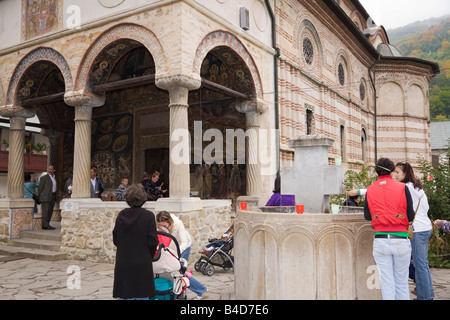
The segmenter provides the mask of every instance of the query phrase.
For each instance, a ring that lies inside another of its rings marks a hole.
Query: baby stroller
[[[181,264],[180,257],[181,255],[179,246],[177,241],[171,234],[159,231],[157,233],[159,241],[155,255],[153,259],[153,271],[155,275],[155,281],[156,295],[152,300],[186,300],[187,298],[186,290],[190,284],[188,277],[185,276],[186,267]]]
[[[234,267],[234,258],[231,254],[232,249],[234,244],[234,237],[232,234],[227,240],[213,239],[209,239],[209,246],[210,250],[201,250],[202,255],[199,259],[194,266],[196,271],[200,271],[205,275],[212,276],[215,271],[214,266],[220,267],[227,271]]]

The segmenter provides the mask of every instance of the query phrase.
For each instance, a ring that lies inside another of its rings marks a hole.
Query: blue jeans
[[[421,232],[416,232],[413,234],[413,238],[411,242],[412,246],[412,250],[413,262],[415,269],[415,277],[417,296],[417,300],[431,300],[434,296],[434,292],[432,280],[430,271],[428,263],[428,248],[429,240],[433,231],[431,230],[427,231]]]
[[[410,298],[408,279],[411,254],[411,243],[409,239],[391,239],[375,238],[373,245],[373,254],[379,273],[380,283],[383,300],[409,300]]]
[[[193,277],[192,277],[188,280],[190,280],[190,284],[189,289],[195,293],[199,296],[202,296],[203,294],[207,289],[206,287]],[[181,255],[180,257],[186,259],[187,262],[190,254],[191,247],[188,247]]]

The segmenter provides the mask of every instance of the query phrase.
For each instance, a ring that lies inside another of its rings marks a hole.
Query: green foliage
[[[348,170],[345,174],[345,179],[344,184],[347,191],[358,189],[366,189],[373,183],[378,179],[373,169],[368,167],[363,167],[361,171],[356,171]],[[330,197],[330,204],[337,204],[342,205],[348,197],[345,195],[336,195]],[[360,201],[359,206],[364,206],[364,201]]]
[[[420,158],[420,169],[422,176],[421,182],[428,199],[429,207],[430,205],[429,216],[431,220],[450,220],[450,147],[449,147],[444,161],[441,161],[439,168],[433,168],[429,161]],[[450,234],[446,234],[440,229],[434,228],[432,236],[429,243],[429,263],[431,267],[450,268],[450,244]]]
[[[435,62],[439,64],[442,73],[434,78],[430,86],[430,113],[432,121],[447,121],[450,117],[450,44],[449,40],[450,34],[450,17],[439,24],[425,31],[414,34],[410,34],[402,37],[394,41],[395,44],[404,56],[414,57]]]
[[[421,182],[424,188],[424,190],[427,196],[430,207],[429,215],[431,219],[450,220],[450,161],[441,161],[439,168],[434,168],[429,161],[422,159],[420,161],[420,169],[422,176]],[[450,159],[450,147],[447,153],[447,159]]]

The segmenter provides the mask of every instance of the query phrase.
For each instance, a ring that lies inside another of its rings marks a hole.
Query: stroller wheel
[[[207,262],[201,261],[199,261],[198,270],[198,271],[203,273],[204,268],[207,266]]]
[[[213,265],[207,265],[207,267],[206,265],[204,269],[203,267],[202,273],[205,275],[212,276],[214,274],[215,270]]]
[[[200,259],[195,263],[194,268],[196,271],[200,271],[200,269],[201,259]]]

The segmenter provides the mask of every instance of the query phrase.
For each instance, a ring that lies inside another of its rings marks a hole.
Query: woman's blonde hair
[[[167,222],[169,225],[169,230],[171,234],[173,232],[173,228],[174,222],[169,212],[165,211],[160,211],[156,216],[156,222]]]

